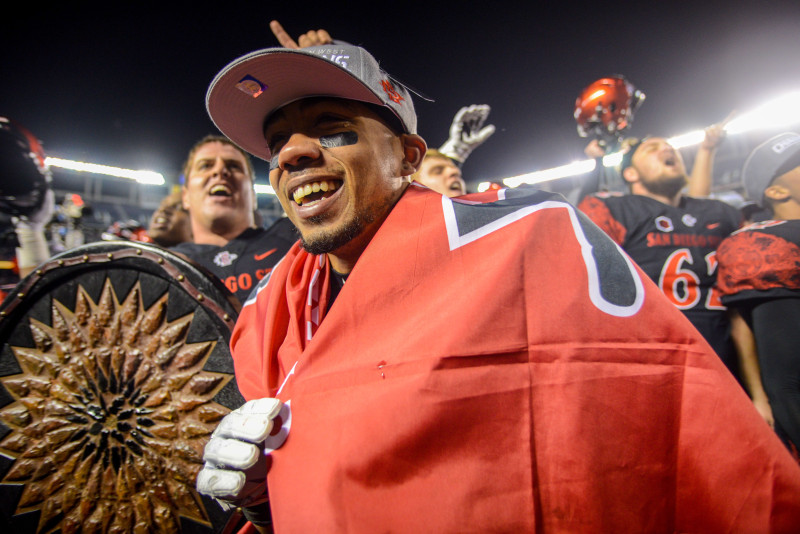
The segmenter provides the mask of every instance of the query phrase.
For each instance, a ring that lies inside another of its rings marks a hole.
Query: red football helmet
[[[629,127],[633,119],[634,112],[645,99],[645,94],[636,88],[622,76],[614,76],[597,79],[583,90],[576,100],[574,115],[577,122],[578,133],[582,138],[591,135],[603,139],[621,136],[623,131]]]

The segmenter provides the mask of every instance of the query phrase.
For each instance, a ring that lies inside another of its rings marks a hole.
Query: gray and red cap
[[[786,132],[775,136],[764,142],[753,150],[745,162],[742,173],[743,184],[750,200],[763,204],[763,193],[772,183],[774,179],[800,166],[800,134]]]
[[[220,131],[244,150],[264,160],[269,160],[271,155],[263,134],[264,123],[270,115],[286,104],[309,97],[332,97],[358,101],[387,108],[399,121],[406,133],[417,133],[417,119],[411,96],[406,88],[393,80],[379,65],[376,59],[363,48],[347,44],[333,44],[298,49],[270,48],[253,52],[230,62],[212,81],[206,96],[206,106],[212,120]]]

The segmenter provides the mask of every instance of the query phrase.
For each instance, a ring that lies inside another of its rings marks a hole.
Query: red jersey
[[[275,395],[291,406],[287,441],[273,453],[268,481],[274,522],[277,532],[651,532],[792,531],[800,522],[800,470],[708,346],[683,317],[605,234],[559,196],[520,188],[504,192],[494,203],[481,195],[454,200],[413,185],[408,188],[359,259],[332,306],[328,306],[330,271],[326,257],[309,255],[296,244],[245,304],[231,339],[238,383],[246,399]]]

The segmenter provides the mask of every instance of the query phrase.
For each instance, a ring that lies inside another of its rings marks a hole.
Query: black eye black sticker
[[[320,145],[324,148],[333,148],[357,144],[358,140],[358,136],[356,132],[350,131],[345,131],[338,133],[332,134],[319,137]],[[269,172],[278,168],[278,158],[279,154],[275,154],[270,160],[269,165]]]
[[[346,131],[342,132],[323,136],[319,138],[320,145],[325,148],[332,148],[344,146],[353,145],[358,142],[358,136],[356,132],[350,131]]]

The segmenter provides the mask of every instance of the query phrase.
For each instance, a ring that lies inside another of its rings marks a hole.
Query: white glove
[[[35,212],[27,216],[12,218],[20,247],[16,248],[17,261],[21,272],[30,270],[49,259],[50,255],[44,231],[45,226],[53,216],[55,207],[54,194],[51,189],[47,189],[41,207]]]
[[[196,487],[199,492],[219,500],[224,507],[256,505],[268,501],[266,484],[267,470],[266,454],[281,446],[287,435],[290,418],[289,406],[274,398],[264,398],[249,401],[223,418],[206,445],[203,458],[205,463],[197,478]],[[283,424],[281,431],[276,435],[270,436],[276,419],[280,414]]]
[[[45,192],[41,206],[34,212],[26,216],[12,218],[16,226],[24,226],[41,230],[48,223],[55,213],[55,199],[53,190],[48,188]]]
[[[445,155],[461,163],[465,161],[471,152],[489,138],[496,131],[493,125],[482,126],[491,110],[489,105],[472,105],[460,109],[454,117],[450,130],[450,137],[438,150]]]

